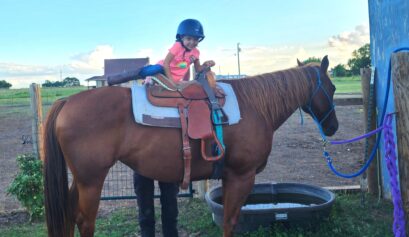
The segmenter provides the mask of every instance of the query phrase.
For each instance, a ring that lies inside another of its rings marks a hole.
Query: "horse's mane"
[[[316,65],[307,65],[309,66],[298,67],[280,71],[253,76],[235,80],[221,80],[224,82],[231,84],[235,92],[240,104],[251,106],[269,123],[280,120],[280,116],[293,110],[302,105],[310,95],[310,89],[309,91],[313,76],[312,66],[318,66]]]

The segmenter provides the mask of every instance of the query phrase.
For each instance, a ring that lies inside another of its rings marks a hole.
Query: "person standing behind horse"
[[[199,42],[203,40],[205,36],[203,32],[203,27],[199,21],[192,19],[186,19],[180,23],[177,30],[176,41],[169,51],[164,60],[159,61],[157,65],[150,65],[143,67],[139,73],[140,78],[144,78],[160,73],[164,74],[171,80],[176,83],[180,83],[189,80],[189,66],[193,63],[196,71],[200,71],[205,67],[210,67],[215,65],[214,60],[207,61],[201,65],[199,59],[200,53],[197,47]],[[139,222],[142,237],[155,237],[154,192],[154,180],[151,179],[134,172],[134,190],[137,197],[137,202],[139,209]],[[158,182],[160,190],[161,214],[163,236],[168,237],[178,237],[177,224],[178,209],[177,206],[177,195],[179,191],[179,185],[175,183]]]

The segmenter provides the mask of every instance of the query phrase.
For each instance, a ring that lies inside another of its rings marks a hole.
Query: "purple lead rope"
[[[401,197],[401,193],[399,188],[398,177],[398,173],[396,165],[396,159],[395,144],[393,132],[392,127],[392,116],[393,115],[389,114],[386,116],[386,120],[384,124],[384,134],[385,154],[385,158],[387,165],[388,170],[390,177],[390,183],[392,188],[391,193],[394,206],[394,217],[393,230],[395,237],[406,237],[405,226],[405,220],[402,201]]]

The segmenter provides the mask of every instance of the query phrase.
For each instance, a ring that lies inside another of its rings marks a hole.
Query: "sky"
[[[204,28],[205,39],[197,46],[201,53],[200,61],[213,60],[217,63],[213,70],[218,74],[238,74],[237,46],[240,42],[240,74],[253,75],[294,67],[297,59],[304,60],[310,57],[321,57],[328,55],[331,68],[339,64],[346,64],[352,52],[369,41],[369,24],[367,0],[294,0],[290,1],[266,0],[209,0],[205,1],[131,0],[112,1],[104,0],[70,0],[40,0],[36,1],[22,0],[0,0],[0,80],[5,80],[12,84],[12,88],[26,88],[32,83],[43,83],[47,80],[56,81],[69,77],[77,77],[84,86],[86,78],[103,74],[104,59],[149,57],[152,64],[165,57],[169,48],[174,42],[178,24],[184,19],[191,18],[199,20]]]

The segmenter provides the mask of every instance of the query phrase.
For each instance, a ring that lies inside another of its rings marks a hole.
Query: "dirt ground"
[[[322,155],[322,146],[318,130],[312,119],[304,113],[304,126],[299,123],[301,118],[297,110],[275,133],[272,151],[267,166],[256,178],[256,182],[295,182],[312,184],[320,186],[338,186],[359,184],[359,178],[347,179],[336,177],[328,168],[326,162]],[[25,113],[6,113],[0,117],[0,213],[12,211],[20,208],[18,202],[6,194],[6,189],[17,172],[15,157],[20,154],[32,151],[32,144],[23,144],[22,135],[31,135],[31,120],[28,106]],[[364,128],[362,106],[338,106],[336,110],[340,126],[338,132],[332,139],[348,139],[364,133]],[[351,144],[327,147],[334,160],[335,167],[344,172],[352,172],[357,170],[362,162],[364,149],[364,141]],[[128,168],[121,166],[115,168],[108,176],[109,181],[104,188],[103,195],[133,195],[131,173]],[[115,194],[107,189],[114,187],[119,191]],[[211,181],[212,187],[221,183],[217,181]],[[1,110],[11,110],[11,107],[0,107]]]

